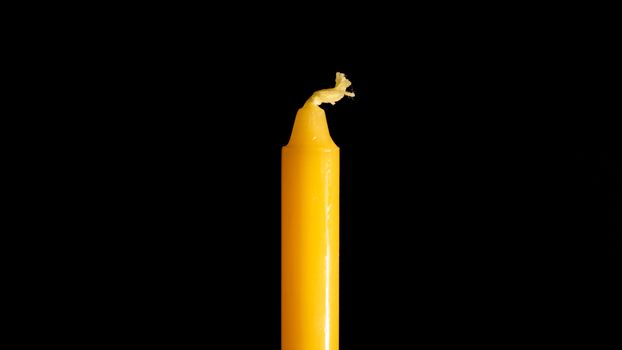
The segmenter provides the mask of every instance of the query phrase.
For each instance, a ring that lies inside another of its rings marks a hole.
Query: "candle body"
[[[338,350],[339,333],[339,149],[333,142],[328,132],[324,110],[314,105],[306,105],[298,111],[290,143],[282,149],[282,350]]]

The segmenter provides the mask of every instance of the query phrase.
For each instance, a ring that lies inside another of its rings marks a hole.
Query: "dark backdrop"
[[[499,346],[533,342],[544,334],[548,342],[589,338],[588,325],[607,333],[606,315],[613,310],[616,280],[620,275],[620,151],[615,147],[618,137],[608,103],[614,95],[601,81],[610,75],[608,45],[571,28],[526,32],[525,26],[460,22],[411,23],[403,19],[376,33],[377,22],[363,21],[349,31],[331,20],[292,41],[286,34],[292,27],[306,27],[304,20],[268,30],[261,25],[238,35],[203,21],[174,21],[176,26],[146,25],[111,36],[110,32],[88,33],[79,57],[66,62],[74,72],[70,108],[59,109],[78,118],[65,122],[70,138],[57,137],[63,152],[49,151],[59,167],[63,158],[76,170],[61,176],[73,189],[71,210],[52,220],[68,219],[72,229],[80,232],[78,259],[67,259],[67,279],[82,286],[72,296],[81,300],[77,319],[106,319],[104,330],[81,326],[103,341],[130,334],[137,342],[199,343],[208,348],[223,340],[222,349],[277,349],[280,342],[280,151],[287,142],[296,111],[315,90],[332,86],[336,70],[350,77],[356,97],[325,108],[332,136],[341,149],[341,349],[389,349],[421,347],[430,341]]]

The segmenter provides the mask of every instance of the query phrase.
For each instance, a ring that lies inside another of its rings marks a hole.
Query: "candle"
[[[298,111],[289,143],[282,150],[282,350],[338,350],[339,336],[339,149],[330,137],[324,110],[319,107],[321,103],[335,103],[345,96],[355,96],[346,90],[351,84],[342,73],[337,73],[335,88],[316,91]]]

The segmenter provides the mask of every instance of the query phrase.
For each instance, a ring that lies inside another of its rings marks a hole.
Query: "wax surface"
[[[282,350],[337,350],[339,339],[339,159],[339,150],[330,137],[324,112],[320,107],[308,103],[298,111],[290,142],[282,151]]]

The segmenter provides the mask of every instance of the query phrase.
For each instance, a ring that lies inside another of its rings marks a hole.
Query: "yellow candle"
[[[342,73],[337,73],[335,88],[316,91],[297,113],[289,144],[282,149],[282,350],[338,350],[339,336],[339,150],[330,136],[324,111],[318,106],[322,103],[335,103],[345,95],[355,96],[345,90],[351,85]]]

